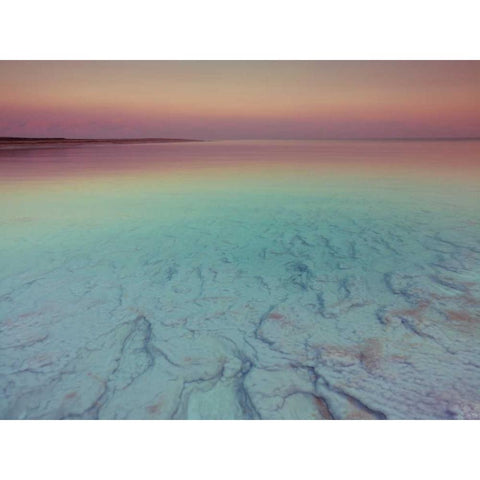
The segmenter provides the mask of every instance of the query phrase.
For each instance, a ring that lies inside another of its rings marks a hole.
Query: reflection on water
[[[480,418],[480,227],[479,210],[480,142],[352,141],[246,141],[167,144],[51,146],[0,150],[1,239],[0,244],[0,337],[1,375],[0,417],[5,418],[308,418]]]

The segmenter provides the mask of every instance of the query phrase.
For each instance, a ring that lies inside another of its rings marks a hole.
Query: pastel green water
[[[212,142],[208,144],[111,146],[0,152],[2,183],[0,297],[0,386],[0,414],[2,418],[308,418],[480,418],[480,232],[478,179],[480,142],[284,142]]]

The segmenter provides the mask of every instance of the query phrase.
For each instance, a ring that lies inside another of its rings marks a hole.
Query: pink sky
[[[358,62],[302,61],[200,62],[196,61],[48,62],[38,61],[22,62],[0,61],[0,136],[127,137],[172,137],[218,139],[259,138],[336,138],[427,137],[480,137],[480,62],[446,61],[439,62],[371,61]]]

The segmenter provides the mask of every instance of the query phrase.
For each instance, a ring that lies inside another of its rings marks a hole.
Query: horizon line
[[[301,138],[297,137],[287,138],[268,137],[262,138],[223,138],[195,139],[175,137],[79,137],[52,137],[20,136],[0,136],[0,141],[82,141],[142,141],[185,142],[225,141],[262,141],[266,140],[289,141],[457,141],[480,140],[480,136],[437,137],[341,137],[311,138]]]

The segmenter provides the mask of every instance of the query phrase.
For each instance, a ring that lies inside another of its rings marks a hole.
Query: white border
[[[4,421],[0,442],[3,478],[88,479],[149,478],[186,479],[194,478],[245,479],[310,478],[400,479],[477,478],[477,456],[478,422],[454,421],[421,422],[409,421],[306,421],[153,421]]]
[[[63,0],[12,0],[1,3],[0,58],[7,59],[468,59],[479,59],[479,2],[472,0],[404,0],[400,1],[376,0],[297,0],[293,1],[275,0],[170,0],[137,0],[133,2],[106,0],[84,0],[80,2],[67,2]]]

